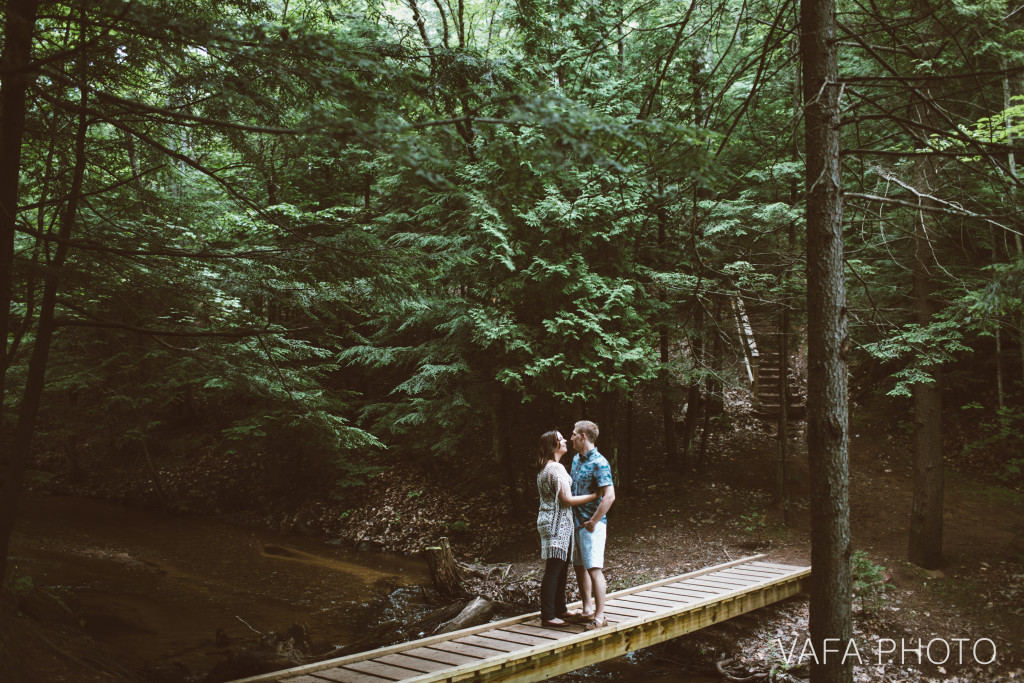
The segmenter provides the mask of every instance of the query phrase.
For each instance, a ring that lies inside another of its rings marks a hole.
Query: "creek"
[[[416,601],[416,591],[395,589],[429,583],[429,575],[421,559],[373,552],[361,552],[290,534],[243,527],[208,519],[167,515],[95,500],[71,497],[26,497],[11,543],[11,575],[14,580],[30,580],[38,587],[52,586],[71,593],[86,632],[135,671],[152,662],[179,661],[193,672],[207,671],[222,658],[213,642],[218,628],[231,638],[243,638],[306,623],[313,639],[339,645],[356,640],[365,626],[369,604],[394,593]],[[398,604],[389,608],[400,612],[406,605]]]
[[[350,643],[381,621],[414,619],[433,607],[424,603],[416,586],[430,583],[427,567],[419,558],[356,550],[297,535],[239,526],[203,518],[173,516],[93,499],[28,495],[22,502],[21,513],[11,541],[11,579],[70,594],[86,632],[133,671],[173,662],[195,675],[208,671],[225,657],[214,641],[218,628],[229,638],[250,638],[255,632],[282,631],[294,623],[306,624],[312,639],[338,645]],[[632,656],[562,677],[566,680],[623,680],[668,683],[702,683],[711,679],[657,673]]]

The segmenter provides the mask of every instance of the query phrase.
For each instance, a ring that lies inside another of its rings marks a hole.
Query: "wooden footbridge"
[[[454,632],[277,672],[243,679],[235,683],[259,683],[282,680],[291,683],[386,683],[394,681],[536,681],[591,665],[689,633],[808,590],[811,568],[769,563],[762,554],[609,594],[606,606],[607,627],[587,632],[582,624],[556,628],[541,626],[538,612]]]

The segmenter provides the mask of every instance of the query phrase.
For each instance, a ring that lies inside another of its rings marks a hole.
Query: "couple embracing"
[[[570,475],[559,462],[568,449],[566,440],[558,430],[547,432],[540,437],[537,481],[540,503],[537,524],[545,567],[541,588],[541,621],[544,626],[564,626],[570,623],[586,623],[587,631],[607,626],[605,615],[606,582],[603,572],[605,543],[607,534],[607,512],[615,498],[610,465],[595,446],[600,431],[595,423],[584,420],[576,423],[571,438],[575,450]],[[566,605],[566,583],[570,558],[573,564],[582,601],[582,611],[569,612]]]

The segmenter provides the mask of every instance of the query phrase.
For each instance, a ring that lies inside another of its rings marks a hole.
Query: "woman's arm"
[[[576,506],[596,500],[598,496],[597,493],[576,496],[572,495],[568,484],[563,481],[559,489],[559,499],[562,504],[568,506]]]

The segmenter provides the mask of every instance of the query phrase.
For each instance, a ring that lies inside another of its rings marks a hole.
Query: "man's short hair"
[[[596,443],[599,435],[599,428],[594,422],[587,420],[582,420],[575,423],[574,428],[576,431],[585,435],[591,443]]]

